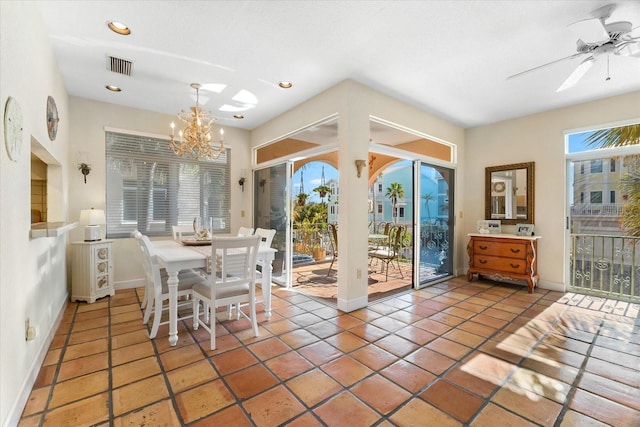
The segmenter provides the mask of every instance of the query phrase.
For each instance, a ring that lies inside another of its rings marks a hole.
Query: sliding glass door
[[[291,163],[283,163],[254,171],[254,228],[276,229],[272,245],[277,251],[273,265],[273,282],[285,286],[291,283],[291,262],[289,254],[291,253],[290,245],[291,239],[290,218],[289,214],[291,197],[289,198],[291,170]]]

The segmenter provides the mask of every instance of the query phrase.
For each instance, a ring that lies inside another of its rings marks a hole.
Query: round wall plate
[[[23,148],[23,118],[21,108],[16,99],[12,97],[8,97],[5,107],[4,118],[4,136],[6,148],[9,158],[13,161],[17,162],[21,156]]]
[[[503,192],[505,189],[505,183],[503,182],[495,182],[492,187],[493,191],[499,193]]]
[[[49,137],[52,142],[56,139],[59,119],[57,107],[54,98],[48,95],[47,104],[47,128]]]

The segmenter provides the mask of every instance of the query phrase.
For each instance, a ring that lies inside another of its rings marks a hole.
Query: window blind
[[[190,225],[197,216],[211,223],[213,234],[230,233],[230,149],[217,160],[198,161],[177,156],[168,148],[168,140],[114,132],[106,132],[106,238],[128,237],[135,228],[145,235],[158,236],[171,235],[171,226],[176,225]]]

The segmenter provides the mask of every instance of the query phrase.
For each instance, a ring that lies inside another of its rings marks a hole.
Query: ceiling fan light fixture
[[[108,21],[107,24],[108,28],[112,31],[118,34],[123,35],[130,35],[131,31],[128,26],[120,22],[116,21]]]

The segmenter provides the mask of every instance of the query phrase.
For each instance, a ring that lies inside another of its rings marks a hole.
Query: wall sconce
[[[86,185],[86,176],[90,173],[91,169],[91,167],[89,164],[82,162],[78,167],[78,168],[84,176],[84,182]]]
[[[361,177],[361,172],[363,168],[366,164],[366,160],[355,160],[355,164],[357,169],[357,177]]]
[[[246,180],[245,175],[246,177],[246,171],[247,170],[243,169],[241,171],[241,176],[238,182],[241,187],[242,187],[242,191],[244,192],[244,185]]]

